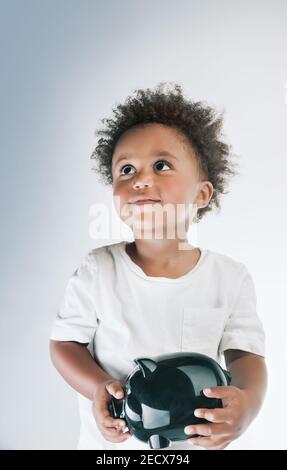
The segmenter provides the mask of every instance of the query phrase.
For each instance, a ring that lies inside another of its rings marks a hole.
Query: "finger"
[[[93,402],[92,407],[93,414],[97,422],[103,426],[108,427],[124,426],[126,423],[124,419],[116,418],[110,415],[110,410],[109,412],[107,398],[103,397],[104,398],[100,398],[97,402]]]
[[[215,445],[208,448],[208,450],[221,450],[225,448],[231,441],[227,441],[225,440],[221,442],[220,443],[220,444]]]
[[[120,382],[115,382],[114,380],[114,382],[106,384],[106,390],[112,395],[116,398],[119,399],[124,398],[124,393],[123,388]]]
[[[128,433],[125,433],[121,435],[117,435],[111,436],[104,432],[102,433],[104,437],[104,438],[112,442],[116,442],[115,443],[119,442],[123,442],[127,440],[130,436]]]
[[[110,418],[115,421],[115,418],[111,416],[111,413],[109,409],[109,404],[111,400],[107,392],[106,396],[105,394],[104,394],[99,397],[98,400],[94,401],[92,405],[94,415],[98,416],[102,419],[105,418],[110,422],[112,421],[108,418]],[[120,420],[118,424],[124,424],[125,422],[124,420]]]
[[[120,428],[124,428],[126,427],[126,423],[125,420],[121,419],[116,419],[110,416],[107,417],[102,418],[104,419],[99,419],[100,422],[104,427],[111,428],[115,427],[114,428],[118,427]]]
[[[231,386],[217,386],[215,387],[214,387],[203,389],[204,394],[208,397],[223,399],[224,398],[230,398],[234,396],[234,388]]]
[[[105,417],[110,415],[109,407],[108,406],[111,399],[107,392],[103,394],[102,394],[96,399],[98,400],[94,400],[92,404],[92,407],[94,414],[100,414]]]
[[[130,434],[129,431],[125,432],[124,433],[125,427],[118,428],[114,428],[102,427],[101,431],[107,434],[107,435],[114,436],[118,435],[116,436],[126,435]],[[101,426],[100,427],[101,429]]]
[[[102,434],[106,433],[106,434],[111,436],[116,435],[121,436],[119,435],[124,435],[127,437],[131,437],[131,434],[128,427],[126,423],[124,421],[124,425],[120,425],[120,427],[117,423],[113,423],[112,426],[108,425],[107,427],[104,423],[105,422],[97,422],[98,426],[102,433]]]
[[[227,428],[226,424],[197,424],[195,425],[190,425],[185,428],[184,431],[186,434],[191,436],[197,434],[203,436],[222,436],[227,435],[229,431]],[[196,436],[193,437],[196,438]]]
[[[217,449],[221,448],[225,441],[225,439],[218,439],[220,438],[214,439],[210,437],[202,437],[200,438],[194,438],[188,439],[188,442],[192,445],[194,445],[204,447],[211,450],[212,449],[216,450]]]
[[[123,434],[123,431],[118,428],[113,428],[115,427],[110,428],[106,427],[102,427],[102,432],[106,435],[110,437],[117,436],[119,436]],[[101,426],[99,427],[101,428]]]
[[[210,409],[206,408],[199,408],[194,411],[194,415],[199,418],[203,418],[211,422],[217,423],[230,422],[232,419],[232,415],[231,411],[232,410],[227,407],[225,408],[214,408]]]

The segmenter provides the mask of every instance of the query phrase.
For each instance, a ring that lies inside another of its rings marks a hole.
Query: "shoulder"
[[[215,251],[211,250],[207,250],[208,255],[209,267],[213,270],[216,275],[220,275],[232,279],[235,277],[237,278],[241,278],[245,277],[248,272],[247,268],[243,262],[228,255]]]
[[[118,243],[105,245],[94,248],[89,251],[83,258],[81,266],[84,267],[96,270],[100,267],[99,266],[106,263],[113,258],[116,252],[118,252],[120,246],[123,242]]]
[[[89,283],[92,285],[98,277],[100,271],[106,267],[109,263],[106,261],[111,257],[110,250],[110,245],[106,245],[94,248],[93,248],[81,257],[77,264],[72,276],[71,275],[71,280],[73,283],[75,282],[88,284]]]

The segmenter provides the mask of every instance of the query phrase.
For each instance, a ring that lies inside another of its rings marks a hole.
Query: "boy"
[[[206,424],[187,426],[185,430],[187,437],[196,434],[203,436],[173,443],[171,449],[223,449],[246,430],[259,411],[266,393],[265,336],[262,324],[256,312],[256,296],[252,279],[245,266],[229,257],[206,249],[192,246],[188,243],[186,233],[191,222],[198,222],[214,205],[219,208],[219,197],[226,187],[226,177],[235,174],[230,161],[230,147],[219,139],[223,119],[216,118],[213,109],[200,103],[191,102],[183,96],[179,84],[174,91],[164,92],[161,83],[156,90],[138,90],[137,95],[117,107],[114,120],[107,120],[107,128],[97,132],[102,137],[92,155],[99,163],[99,172],[108,184],[112,184],[114,198],[118,200],[117,210],[122,220],[132,227],[136,240],[132,243],[122,242],[92,250],[69,280],[61,307],[54,322],[50,344],[53,364],[64,378],[78,393],[80,407],[81,429],[78,449],[149,449],[148,445],[139,441],[128,432],[123,419],[115,419],[109,414],[108,404],[112,395],[121,399],[124,395],[123,385],[127,375],[135,366],[134,359],[138,357],[150,357],[178,351],[193,351],[203,353],[220,362],[223,353],[227,369],[233,374],[230,387],[214,387],[210,390],[204,390],[205,396],[222,398],[223,409],[196,410],[195,414],[209,420]],[[167,216],[166,207],[173,208],[184,207],[184,211],[171,218]],[[195,217],[185,207],[196,209]],[[171,229],[175,229],[173,238],[169,236]],[[155,222],[149,216],[154,210]],[[163,236],[157,237],[159,228]]]

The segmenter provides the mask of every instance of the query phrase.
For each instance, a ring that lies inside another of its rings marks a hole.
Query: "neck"
[[[179,258],[183,257],[186,252],[192,250],[194,247],[188,243],[188,239],[165,239],[161,240],[153,239],[137,239],[130,245],[133,251],[137,258],[141,263],[146,264],[152,263],[154,265],[163,266],[167,266],[172,264],[173,262],[177,262]]]

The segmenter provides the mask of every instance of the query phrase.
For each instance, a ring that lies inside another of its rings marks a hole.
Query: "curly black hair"
[[[220,195],[230,192],[225,190],[228,177],[236,175],[236,163],[231,161],[231,156],[237,156],[231,153],[232,146],[221,140],[223,120],[223,113],[217,114],[215,109],[200,101],[192,101],[184,96],[180,85],[176,82],[174,89],[164,90],[167,82],[160,82],[153,91],[149,88],[134,90],[136,96],[128,96],[123,104],[118,104],[113,110],[114,114],[113,119],[102,118],[101,123],[106,123],[106,127],[95,131],[95,135],[100,137],[97,145],[90,158],[95,159],[98,166],[91,169],[100,174],[104,184],[113,185],[112,166],[112,161],[114,149],[119,138],[124,132],[133,127],[144,125],[148,123],[160,123],[179,130],[188,140],[194,151],[202,177],[211,182],[214,188],[212,197],[206,207],[198,209],[196,218],[194,222],[199,222],[204,214],[209,211],[215,206],[220,210]]]

